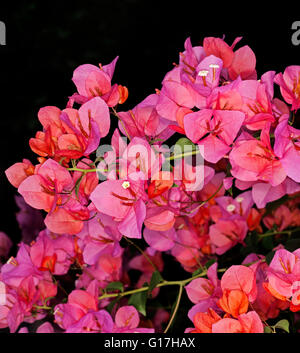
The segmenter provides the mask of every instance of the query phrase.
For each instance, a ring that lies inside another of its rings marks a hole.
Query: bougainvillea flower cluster
[[[16,202],[20,210],[16,216],[23,235],[16,253],[12,255],[12,240],[0,231],[0,328],[13,332],[119,333],[140,332],[148,333],[167,332],[171,329],[184,333],[256,333],[284,331],[296,332],[299,328],[300,292],[300,247],[299,240],[300,218],[300,130],[296,128],[298,110],[300,106],[300,66],[288,66],[282,74],[271,71],[259,75],[256,70],[256,57],[249,45],[240,46],[241,36],[230,45],[220,38],[206,37],[201,45],[193,46],[189,37],[177,61],[163,79],[161,86],[131,109],[122,108],[128,97],[128,87],[113,82],[118,57],[106,65],[84,64],[75,69],[72,79],[75,86],[64,107],[49,106],[41,107],[37,115],[42,128],[29,141],[30,148],[38,156],[35,162],[24,159],[8,168],[5,173],[9,181],[17,190]],[[177,319],[183,296],[189,299],[189,306],[182,308],[183,320]]]

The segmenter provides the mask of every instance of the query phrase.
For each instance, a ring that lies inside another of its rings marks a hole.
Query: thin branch
[[[295,232],[300,231],[300,227],[298,227],[293,229],[280,231],[281,230],[275,231],[267,231],[266,233],[258,235],[259,239],[262,239],[266,237],[275,235],[280,234],[285,234],[290,235]]]
[[[125,236],[122,237],[128,242],[128,243],[136,248],[145,258],[152,267],[153,267],[154,271],[158,271],[157,267],[146,253],[136,244],[128,238]]]
[[[165,330],[164,329],[164,333],[167,333],[173,322],[176,316],[180,303],[183,291],[183,285],[180,285],[179,288],[179,290],[176,302],[175,307],[173,311],[172,315]]]

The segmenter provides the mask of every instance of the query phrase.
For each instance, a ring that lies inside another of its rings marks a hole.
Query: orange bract
[[[241,314],[246,313],[248,309],[248,304],[249,304],[247,296],[243,291],[239,290],[226,290],[228,289],[224,290],[223,295],[219,301],[218,303],[222,310],[236,318]]]

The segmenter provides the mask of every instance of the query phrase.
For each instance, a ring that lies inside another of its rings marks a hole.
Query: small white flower
[[[219,65],[217,64],[210,64],[209,67],[211,68],[215,68],[215,69],[219,68]]]
[[[199,70],[198,76],[205,77],[208,75],[208,70],[201,70],[200,72]]]
[[[130,185],[129,181],[125,181],[122,183],[122,187],[125,189],[129,188],[130,186]]]
[[[233,212],[236,208],[236,206],[232,204],[229,204],[226,208],[227,211],[229,212]]]

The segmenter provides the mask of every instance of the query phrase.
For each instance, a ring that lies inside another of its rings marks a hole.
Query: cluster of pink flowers
[[[150,317],[126,290],[134,295],[147,283],[152,290],[147,299],[159,297],[161,288],[169,282],[162,279],[165,266],[163,255],[169,256],[170,261],[178,262],[191,279],[184,282],[187,296],[195,305],[186,311],[195,328],[181,328],[181,332],[262,332],[271,326],[266,321],[275,319],[287,310],[294,312],[300,311],[300,249],[289,252],[281,243],[287,233],[289,238],[300,225],[300,130],[293,127],[300,104],[300,66],[288,66],[282,75],[270,70],[257,79],[255,54],[247,45],[234,49],[241,39],[237,38],[230,47],[222,38],[207,37],[201,46],[192,46],[189,37],[184,44],[185,49],[179,56],[179,61],[164,77],[161,88],[128,111],[118,109],[128,98],[126,86],[111,83],[118,57],[107,65],[81,65],[74,71],[72,79],[77,90],[68,100],[65,109],[47,105],[39,110],[38,118],[43,128],[29,142],[31,150],[37,154],[38,165],[26,159],[6,169],[6,176],[19,193],[17,201],[20,208],[17,218],[22,230],[22,239],[16,256],[8,258],[12,243],[4,233],[0,233],[0,255],[2,262],[0,276],[0,328],[9,327],[11,332],[28,332],[29,323],[40,322],[37,332],[161,332],[171,316],[162,306]],[[273,250],[271,262],[264,254],[249,252],[241,264],[218,270],[218,262],[224,260],[228,251],[248,247],[248,238],[260,246],[264,239],[274,238],[280,242]],[[170,152],[167,145],[175,136],[184,153]],[[110,139],[110,150],[103,149],[105,137]],[[132,269],[141,273],[137,280],[130,276]],[[275,85],[280,87],[281,97],[274,97]],[[131,245],[140,251],[139,256],[129,251]],[[162,280],[153,281],[158,272]],[[143,250],[134,240],[144,244]],[[190,152],[185,152],[185,146],[191,147]],[[206,263],[216,261],[209,267]]]

